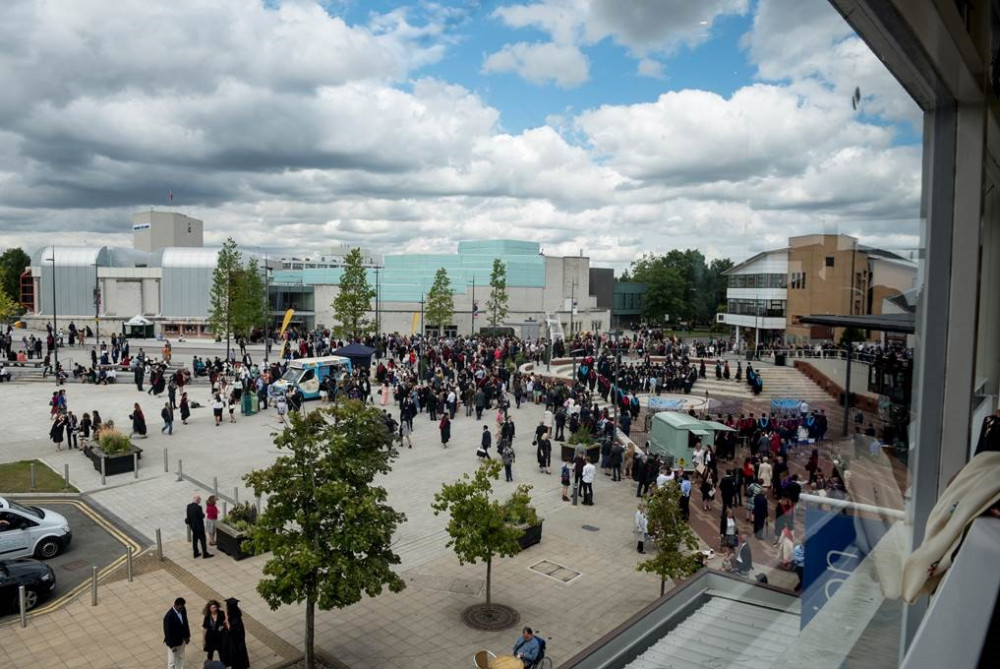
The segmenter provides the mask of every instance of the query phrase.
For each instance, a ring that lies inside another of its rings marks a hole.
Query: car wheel
[[[34,590],[26,588],[25,591],[25,610],[29,611],[35,608],[38,604],[40,600],[39,594]],[[15,603],[15,611],[19,611],[19,598],[16,598]]]
[[[46,538],[39,543],[36,549],[36,557],[43,559],[47,559],[55,557],[60,552],[60,543],[55,538]]]

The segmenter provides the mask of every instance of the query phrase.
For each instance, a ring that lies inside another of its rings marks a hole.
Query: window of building
[[[825,266],[831,268],[835,266],[835,257],[831,256],[827,256],[825,259]]]

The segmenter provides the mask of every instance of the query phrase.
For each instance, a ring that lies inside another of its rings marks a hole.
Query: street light
[[[100,342],[99,327],[99,312],[101,300],[101,293],[99,281],[99,265],[96,260],[94,264],[95,270],[95,285],[93,295],[95,310],[95,339],[99,345]]]
[[[55,247],[52,245],[50,257],[45,260],[52,263],[52,297],[53,301],[52,310],[52,328],[55,376],[57,385],[59,384],[58,340],[57,319],[56,294],[56,276]]]

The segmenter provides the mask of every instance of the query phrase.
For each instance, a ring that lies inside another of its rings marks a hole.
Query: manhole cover
[[[62,565],[62,568],[68,570],[74,570],[79,569],[88,565],[87,561],[81,560],[76,560]]]
[[[588,531],[594,532],[599,531],[600,528],[595,526],[589,525],[583,525],[582,528],[583,530]]]
[[[520,620],[519,613],[511,607],[500,604],[478,604],[467,608],[462,613],[461,618],[464,624],[474,629],[488,631],[503,630],[517,625]]]

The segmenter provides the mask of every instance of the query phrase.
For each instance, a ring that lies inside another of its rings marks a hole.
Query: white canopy
[[[154,323],[141,315],[136,315],[124,324],[130,326],[146,326],[151,325]]]

